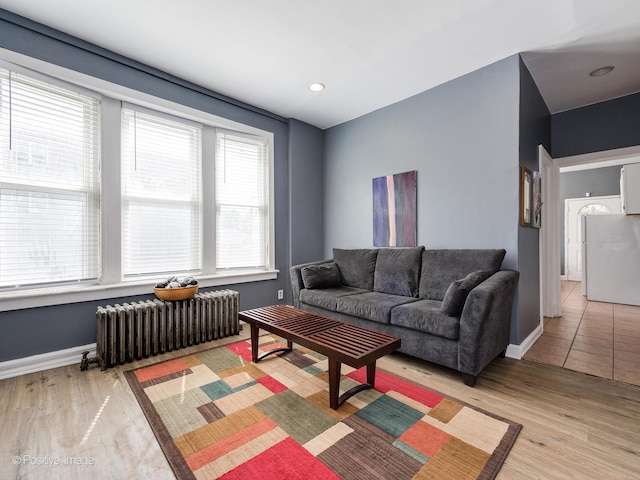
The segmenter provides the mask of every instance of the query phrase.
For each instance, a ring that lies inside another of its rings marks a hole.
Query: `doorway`
[[[539,167],[542,174],[543,207],[542,226],[540,240],[540,293],[540,317],[540,328],[529,336],[520,348],[526,351],[535,339],[542,334],[544,317],[561,317],[560,285],[561,271],[561,253],[563,238],[560,220],[561,207],[559,174],[560,169],[579,165],[602,166],[622,165],[626,163],[635,163],[640,162],[640,146],[627,147],[618,149],[553,159],[540,144],[539,149]]]
[[[562,225],[560,218],[564,201],[560,197],[560,171],[568,167],[580,165],[594,168],[640,162],[640,146],[556,159],[552,159],[541,145],[539,152],[539,166],[543,176],[543,220],[540,238],[541,304],[551,308],[541,308],[541,327],[530,335],[535,339],[529,349],[524,342],[525,358],[552,364],[594,375],[640,385],[640,360],[637,342],[640,313],[640,307],[592,302],[582,295],[580,282],[560,281],[561,273],[560,253],[563,247],[564,236],[560,230]],[[603,208],[587,206],[581,213],[595,213]],[[596,196],[579,200],[589,200],[586,205],[593,204]],[[620,205],[619,197],[615,202]],[[560,303],[555,303],[559,297]]]

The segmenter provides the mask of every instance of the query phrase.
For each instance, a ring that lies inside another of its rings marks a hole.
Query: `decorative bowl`
[[[160,299],[166,301],[177,301],[189,299],[195,295],[198,289],[198,285],[192,285],[192,286],[173,288],[161,288],[155,287],[154,290],[155,295]]]

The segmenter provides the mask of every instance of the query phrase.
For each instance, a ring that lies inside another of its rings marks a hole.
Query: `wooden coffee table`
[[[294,342],[324,355],[328,358],[330,407],[336,409],[349,398],[360,391],[374,387],[376,370],[375,365],[377,359],[400,348],[401,342],[400,338],[357,326],[344,322],[297,309],[286,305],[276,305],[239,312],[239,319],[250,325],[251,336],[252,360],[255,364],[265,357],[274,353],[292,350]],[[367,367],[367,383],[352,388],[339,397],[340,372],[342,362],[354,368]],[[287,348],[276,348],[258,355],[258,338],[260,329],[276,334],[287,340]]]

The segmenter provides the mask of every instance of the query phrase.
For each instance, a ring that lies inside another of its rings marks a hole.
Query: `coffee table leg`
[[[367,383],[354,386],[338,397],[340,380],[340,362],[329,359],[329,372],[330,404],[331,408],[336,409],[352,396],[360,392],[361,391],[374,388],[376,368],[376,362],[374,361],[366,365],[367,371]],[[333,365],[337,363],[337,367]]]
[[[337,409],[339,406],[339,393],[340,377],[341,363],[334,359],[329,358],[329,385],[330,407],[333,409]]]
[[[369,384],[371,388],[374,388],[375,384],[376,364],[375,360],[368,364],[367,367],[367,380],[368,386]]]
[[[259,330],[259,326],[252,324],[250,325],[251,337],[251,342],[252,360],[255,364],[258,360],[258,348]]]
[[[256,363],[266,357],[275,353],[292,351],[293,347],[293,341],[287,340],[287,348],[277,348],[264,352],[261,354],[258,353],[259,341],[259,332],[260,328],[256,325],[250,323],[251,331],[251,342],[252,362]]]

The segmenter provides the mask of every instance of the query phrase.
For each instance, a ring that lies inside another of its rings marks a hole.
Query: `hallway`
[[[589,301],[582,295],[580,282],[562,281],[561,286],[562,308],[562,318],[544,318],[544,333],[526,353],[524,359],[558,366],[596,376],[620,381],[640,386],[640,306],[632,306]]]

